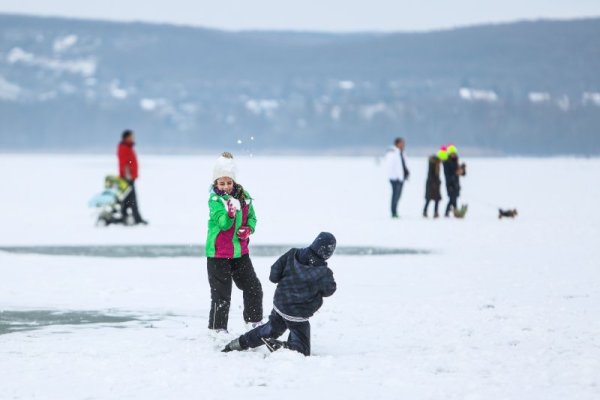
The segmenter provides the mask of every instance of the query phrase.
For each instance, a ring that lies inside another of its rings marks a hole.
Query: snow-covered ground
[[[433,254],[389,256],[334,256],[330,263],[338,283],[338,291],[312,320],[313,356],[308,358],[286,351],[270,354],[263,349],[241,353],[219,353],[220,345],[243,331],[240,292],[234,288],[229,337],[214,339],[206,333],[209,291],[203,258],[96,258],[0,253],[0,311],[24,313],[40,310],[131,316],[130,321],[49,326],[0,335],[0,399],[229,399],[233,398],[344,399],[600,399],[600,272],[597,251],[600,234],[600,213],[598,209],[600,166],[599,159],[467,159],[468,175],[463,181],[463,200],[471,205],[466,220],[422,218],[426,158],[408,158],[412,179],[405,186],[400,205],[401,220],[388,218],[389,186],[373,158],[240,157],[240,180],[253,196],[259,221],[253,244],[309,243],[321,229],[335,233],[339,244],[429,249]],[[141,156],[141,176],[137,188],[143,214],[150,222],[150,226],[95,228],[87,200],[102,188],[104,174],[114,172],[116,161],[112,156],[0,155],[3,179],[1,194],[0,245],[201,244],[205,240],[208,188],[214,156]],[[252,258],[264,290],[265,314],[269,313],[274,286],[266,279],[274,256]],[[498,220],[496,206],[519,208],[517,220]]]

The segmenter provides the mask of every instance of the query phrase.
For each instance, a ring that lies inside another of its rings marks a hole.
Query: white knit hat
[[[233,155],[228,152],[224,152],[217,160],[213,172],[213,179],[216,180],[223,177],[228,177],[236,181],[236,176],[237,168],[235,163],[233,159]]]

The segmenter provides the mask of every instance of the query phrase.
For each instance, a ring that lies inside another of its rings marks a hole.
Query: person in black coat
[[[439,216],[438,208],[441,197],[441,193],[440,189],[441,185],[440,172],[440,167],[443,157],[446,153],[442,150],[436,155],[429,156],[428,167],[428,173],[426,183],[426,190],[425,197],[426,201],[423,212],[423,215],[426,219],[428,215],[428,207],[430,202],[434,200],[434,218],[438,218]]]
[[[309,318],[323,305],[323,297],[331,296],[335,292],[337,287],[331,270],[328,266],[327,261],[334,253],[336,246],[336,240],[333,234],[326,232],[321,232],[309,247],[301,249],[292,248],[275,262],[271,268],[270,281],[277,284],[274,299],[273,309],[267,323],[252,330],[229,343],[222,351],[227,352],[234,350],[244,350],[262,345],[269,339],[276,339],[289,329],[290,333],[286,342],[282,343],[284,347],[297,351],[307,356],[311,354]]]

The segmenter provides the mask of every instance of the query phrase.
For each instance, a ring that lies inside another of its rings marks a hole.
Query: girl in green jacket
[[[260,325],[262,320],[262,286],[255,273],[249,254],[249,236],[254,233],[256,225],[256,217],[250,196],[236,180],[236,166],[231,153],[225,152],[217,160],[213,173],[214,180],[208,203],[210,211],[206,247],[208,278],[211,289],[211,308],[209,318],[209,329],[217,331],[227,331],[228,317],[231,299],[232,281],[243,291],[244,308],[243,315],[249,329]]]

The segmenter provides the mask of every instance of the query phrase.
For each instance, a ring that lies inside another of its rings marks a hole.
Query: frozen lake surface
[[[600,399],[600,271],[596,252],[600,229],[600,215],[598,211],[600,159],[466,159],[469,174],[464,180],[461,200],[470,204],[465,220],[422,218],[427,159],[407,158],[412,178],[404,187],[398,221],[388,217],[389,186],[375,160],[367,158],[240,157],[240,181],[254,197],[258,223],[251,247],[254,266],[263,285],[265,314],[270,311],[274,286],[268,281],[269,267],[290,244],[308,244],[322,229],[335,233],[341,250],[330,261],[339,288],[312,320],[313,356],[308,358],[286,351],[270,354],[264,349],[223,355],[219,350],[226,341],[244,332],[240,292],[234,288],[228,336],[215,338],[207,333],[207,315],[210,304],[205,262],[201,257],[206,232],[207,194],[214,158],[198,156],[146,156],[141,153],[141,176],[137,188],[143,216],[151,222],[147,227],[94,227],[94,211],[86,207],[88,199],[102,189],[104,175],[115,172],[116,161],[113,156],[65,155],[0,155],[0,167],[4,172],[0,242],[0,399],[179,399],[183,398],[338,399]],[[519,209],[519,217],[513,220],[497,220],[497,207]],[[378,255],[377,249],[398,250]]]

